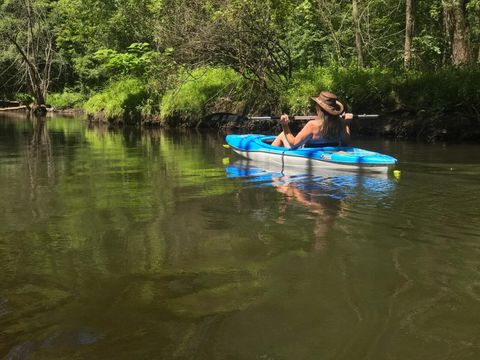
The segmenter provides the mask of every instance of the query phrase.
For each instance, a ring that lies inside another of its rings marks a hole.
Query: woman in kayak
[[[329,146],[347,145],[350,140],[350,132],[349,121],[353,118],[353,114],[344,112],[344,107],[334,94],[323,90],[318,97],[311,97],[316,106],[317,116],[314,120],[310,120],[295,137],[291,132],[288,124],[289,120],[288,115],[282,115],[280,121],[283,131],[277,136],[271,145],[291,148],[298,148],[308,143],[309,146],[320,146],[318,145]]]

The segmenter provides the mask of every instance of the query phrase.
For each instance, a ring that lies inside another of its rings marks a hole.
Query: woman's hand
[[[287,125],[289,121],[289,116],[287,114],[283,114],[282,116],[281,114],[280,121],[281,125],[284,126],[282,125]]]
[[[349,121],[351,121],[353,118],[353,114],[351,113],[343,113],[341,116],[344,120]]]

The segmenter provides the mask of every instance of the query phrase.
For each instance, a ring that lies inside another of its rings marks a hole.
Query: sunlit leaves
[[[122,53],[112,49],[100,49],[95,52],[94,59],[99,60],[102,65],[105,69],[110,71],[114,74],[129,75],[136,75],[141,76],[146,73],[147,69],[151,64],[155,54],[150,48],[149,43],[132,43],[127,49],[127,51]]]

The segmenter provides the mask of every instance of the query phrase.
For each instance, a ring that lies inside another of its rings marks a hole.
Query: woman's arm
[[[350,142],[350,137],[351,139],[350,132],[350,122],[353,118],[353,114],[351,113],[345,113],[341,115],[342,125],[342,131],[340,141],[340,145],[345,146],[347,146]]]
[[[283,114],[280,119],[281,126],[286,139],[290,146],[290,147],[294,147],[295,140],[295,136],[292,134],[288,124],[289,120],[289,119],[288,115],[284,114]]]
[[[313,129],[312,128],[313,124],[310,120],[295,137],[290,130],[288,123],[289,121],[288,115],[281,115],[280,122],[283,130],[276,138],[272,143],[272,146],[281,146],[295,149],[300,145],[304,143],[311,137],[313,133]]]
[[[295,148],[306,141],[313,133],[312,128],[312,122],[308,122],[295,137],[293,134],[292,134],[288,124],[289,120],[288,119],[288,115],[282,115],[280,120],[285,137],[289,144],[291,148]]]

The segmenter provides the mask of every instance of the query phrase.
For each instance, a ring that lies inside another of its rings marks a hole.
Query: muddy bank
[[[415,114],[408,112],[397,112],[382,115],[377,119],[356,119],[352,121],[351,126],[352,133],[354,137],[370,136],[410,140],[418,140],[431,142],[440,141],[473,141],[480,142],[480,119],[469,117],[463,117],[459,115],[453,115],[447,118],[442,118],[430,116],[423,112]],[[253,121],[246,118],[233,114],[219,113],[221,114],[213,114],[207,117],[202,121],[200,126],[219,129],[226,132],[236,131],[247,132],[256,132],[254,131],[277,133],[280,131],[280,127],[276,121]],[[302,122],[292,122],[292,131],[297,131],[302,127]]]

